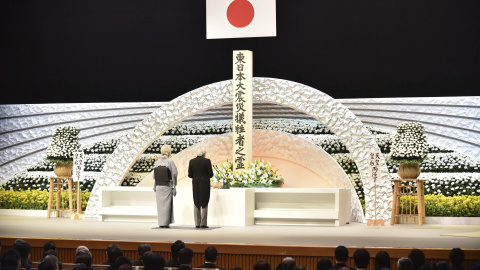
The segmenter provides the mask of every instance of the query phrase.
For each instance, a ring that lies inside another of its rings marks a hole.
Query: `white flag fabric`
[[[276,5],[275,0],[206,0],[206,13],[207,39],[236,38],[259,37],[276,36]]]

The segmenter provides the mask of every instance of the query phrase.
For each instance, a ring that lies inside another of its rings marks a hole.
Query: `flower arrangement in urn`
[[[66,126],[57,128],[47,149],[47,155],[46,160],[57,164],[54,170],[55,174],[60,177],[68,177],[72,175],[73,169],[73,157],[74,153],[78,150],[79,146],[78,139],[79,130],[77,128],[70,126]]]
[[[392,141],[390,160],[394,162],[400,163],[400,167],[398,171],[399,176],[404,179],[416,179],[420,174],[420,170],[419,165],[426,159],[428,152],[428,144],[424,132],[424,128],[422,124],[417,122],[406,122],[397,126],[397,132]]]

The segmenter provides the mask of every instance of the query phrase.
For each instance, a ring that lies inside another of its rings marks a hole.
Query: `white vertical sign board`
[[[384,157],[383,156],[381,152],[377,151],[373,152],[368,153],[368,162],[369,182],[372,186],[373,185],[380,182],[381,180],[380,163],[380,159]]]
[[[73,181],[80,181],[83,179],[84,171],[84,153],[82,152],[74,152],[73,167]]]
[[[233,170],[245,170],[252,160],[252,126],[253,124],[252,110],[253,67],[253,52],[246,50],[240,51],[233,51],[233,78],[232,82],[233,92],[233,123],[232,127],[233,133]]]

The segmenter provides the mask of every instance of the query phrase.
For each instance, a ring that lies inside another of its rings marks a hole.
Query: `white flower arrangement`
[[[234,187],[281,187],[283,184],[283,177],[278,173],[278,169],[274,170],[274,166],[267,161],[263,161],[262,159],[258,159],[249,164],[245,170],[237,171],[233,171],[233,165],[229,160],[225,163],[218,165],[214,171],[214,175],[211,179],[211,183],[222,183],[227,186]]]
[[[78,137],[79,131],[77,128],[70,126],[66,126],[57,128],[55,133],[53,134],[52,139],[46,151],[47,155],[46,159],[52,162],[59,163],[68,164],[73,162],[73,153],[79,149]]]
[[[397,126],[397,133],[394,137],[391,148],[391,154],[390,159],[395,162],[417,163],[420,164],[427,156],[429,148],[424,132],[424,128],[422,124],[418,122],[406,122]]]

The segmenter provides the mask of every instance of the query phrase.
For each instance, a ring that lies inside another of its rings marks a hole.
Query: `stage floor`
[[[428,224],[421,226],[403,224],[383,227],[379,226],[373,227],[365,224],[353,223],[338,227],[288,226],[271,226],[259,225],[243,227],[216,227],[208,229],[197,229],[185,226],[173,226],[169,229],[162,229],[156,228],[156,223],[142,222],[102,222],[97,219],[89,218],[85,220],[73,220],[66,218],[54,218],[15,216],[0,216],[0,236],[24,238],[77,239],[130,241],[148,241],[171,242],[180,239],[187,243],[256,244],[308,246],[335,246],[342,245],[356,247],[455,248],[453,247],[480,249],[480,225],[448,225]]]

